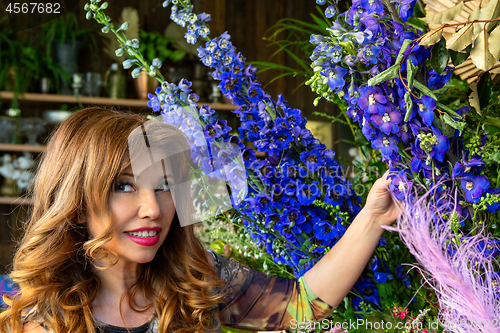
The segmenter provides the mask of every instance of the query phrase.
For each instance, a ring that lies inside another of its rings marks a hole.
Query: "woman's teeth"
[[[136,237],[145,238],[152,237],[156,236],[157,232],[158,231],[140,231],[138,232],[126,232],[126,233]]]

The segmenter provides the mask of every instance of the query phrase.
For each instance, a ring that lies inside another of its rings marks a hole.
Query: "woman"
[[[21,294],[7,302],[11,307],[0,315],[0,332],[169,332],[204,332],[214,329],[220,332],[219,324],[256,330],[285,329],[296,321],[321,319],[342,301],[363,270],[384,231],[381,226],[390,224],[398,217],[398,209],[387,190],[388,181],[381,178],[373,185],[365,207],[352,223],[343,237],[314,267],[298,280],[273,277],[247,268],[227,258],[204,250],[194,235],[192,225],[180,226],[178,213],[189,211],[191,203],[183,191],[172,194],[169,183],[181,184],[188,179],[188,158],[171,158],[168,165],[162,164],[163,175],[147,170],[160,168],[158,163],[147,164],[148,158],[158,162],[147,148],[128,149],[140,146],[141,136],[130,135],[143,132],[147,117],[129,113],[123,113],[97,108],[89,108],[77,112],[65,121],[54,133],[43,156],[32,190],[33,211],[24,236],[15,256],[12,277],[19,285]],[[174,153],[186,151],[187,144],[178,130],[168,125],[157,123],[152,135],[146,137],[147,147],[155,146]]]

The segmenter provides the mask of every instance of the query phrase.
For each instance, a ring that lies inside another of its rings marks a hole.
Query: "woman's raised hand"
[[[388,173],[387,171],[383,176],[376,181],[369,192],[366,203],[363,210],[367,215],[371,216],[381,225],[391,225],[400,215],[403,209],[403,204],[393,197],[390,192],[389,185],[392,180],[387,179]]]

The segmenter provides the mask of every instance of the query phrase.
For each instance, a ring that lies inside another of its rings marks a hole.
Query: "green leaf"
[[[491,93],[492,87],[493,89],[493,84],[490,73],[484,73],[481,77],[478,83],[477,87],[480,106],[481,110],[483,110],[488,104],[490,100]]]
[[[488,134],[493,134],[500,133],[500,128],[495,126],[489,125],[484,125],[484,129],[490,133]]]
[[[486,116],[487,121],[486,124],[489,124],[500,128],[500,118],[490,117],[491,116]]]
[[[304,258],[299,260],[299,265],[302,266],[306,265],[306,264],[308,261],[309,260]]]
[[[419,19],[415,17],[409,17],[407,21],[407,23],[418,29],[422,31],[425,31],[426,23],[420,19]]]
[[[438,116],[440,117],[435,117],[433,123],[442,133],[442,134],[447,136],[448,137],[453,137],[455,133],[455,129],[449,125],[445,123],[444,118],[443,120],[443,115]]]
[[[405,39],[403,42],[403,43],[399,52],[395,63],[398,64],[400,64],[403,58],[403,54],[412,42],[412,40],[410,39]]]
[[[397,57],[395,64],[392,66],[369,80],[368,81],[368,86],[373,86],[385,81],[386,81],[399,77],[399,70],[400,64],[403,58],[403,54],[412,42],[413,41],[409,39],[405,39]]]
[[[451,60],[454,66],[457,66],[461,64],[468,58],[470,53],[468,52],[459,52],[451,50],[448,50]]]
[[[438,99],[436,95],[425,85],[416,80],[415,80],[413,84],[414,88],[415,87],[423,93],[423,94],[428,96],[431,97],[437,101]]]
[[[399,77],[399,64],[395,64],[389,68],[370,79],[367,81],[368,86],[373,86],[386,81]]]
[[[407,60],[407,79],[408,89],[411,91],[412,88],[414,83],[414,79],[417,72],[417,67],[414,65],[412,60],[410,56]]]
[[[442,117],[442,118],[446,124],[447,124],[455,129],[458,129],[460,132],[460,136],[463,131],[466,125],[466,123],[462,121],[459,121],[461,122],[455,120],[449,115],[445,113]]]
[[[433,46],[431,53],[431,65],[434,70],[438,73],[442,73],[446,67],[448,63],[450,56],[446,47],[446,39],[442,36],[441,39],[438,43]]]
[[[394,291],[390,284],[388,283],[384,286],[386,286],[386,291],[389,296],[394,292]]]
[[[457,113],[447,106],[441,103],[436,101],[436,107],[437,107],[443,111],[444,111],[454,118],[462,119],[462,116],[461,116]]]
[[[385,284],[379,284],[378,283],[377,288],[379,292],[379,295],[381,299],[386,300],[387,298],[386,288]]]
[[[409,121],[409,118],[412,112],[413,104],[410,91],[407,91],[404,96],[405,101],[406,105],[406,113],[404,121],[407,122]]]

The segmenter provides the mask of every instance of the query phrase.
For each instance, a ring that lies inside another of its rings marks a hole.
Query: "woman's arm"
[[[387,173],[376,181],[369,193],[366,205],[347,229],[344,235],[334,247],[312,268],[303,277],[312,292],[325,302],[332,306],[338,306],[360,276],[375,249],[384,230],[381,226],[392,224],[400,214],[402,208],[393,201],[388,188],[390,180],[386,180]]]

